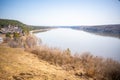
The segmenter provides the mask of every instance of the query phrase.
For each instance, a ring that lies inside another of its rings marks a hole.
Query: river
[[[42,39],[42,43],[50,47],[56,47],[64,50],[65,49],[69,48],[70,49],[72,53],[78,53],[89,52],[94,55],[97,56],[99,56],[107,58],[112,58],[112,59],[120,61],[120,39],[118,38],[103,36],[98,35],[86,32],[79,30],[75,30],[68,28],[57,28],[59,29],[54,29],[44,32],[35,33],[35,34],[38,38]]]

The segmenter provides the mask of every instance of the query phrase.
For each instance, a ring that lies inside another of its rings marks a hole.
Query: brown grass
[[[69,49],[62,51],[59,49],[53,48],[49,48],[46,46],[42,46],[35,48],[32,50],[30,52],[37,55],[39,59],[45,60],[46,61],[53,65],[60,66],[65,70],[70,72],[77,76],[81,77],[92,78],[98,80],[120,80],[120,63],[111,59],[105,59],[100,57],[96,57],[90,54],[91,53],[76,54],[73,56],[72,56],[70,51]]]
[[[38,47],[36,47],[36,41],[35,37],[31,36],[26,36],[28,37],[24,37],[27,39],[19,39],[24,41],[20,41],[22,42],[23,42],[24,48],[25,46],[26,51],[28,51],[36,55],[37,55],[37,57],[41,60],[47,61],[48,62],[53,65],[58,66],[60,66],[65,70],[76,76],[80,77],[84,77],[88,79],[88,78],[92,78],[96,80],[120,80],[120,63],[111,59],[106,59],[99,57],[94,56],[89,53],[85,52],[87,53],[79,54],[71,55],[71,51],[68,49],[67,49],[63,51],[59,49],[55,48],[50,48],[46,46],[42,46],[42,45]],[[14,40],[12,44],[11,42],[12,47],[16,47]],[[18,44],[19,43],[19,41],[17,42],[16,43]],[[18,47],[19,45],[17,45]]]
[[[0,80],[81,80],[81,79],[77,77],[62,69],[61,67],[52,65],[45,61],[38,59],[38,57],[34,54],[28,53],[30,52],[25,52],[24,49],[18,48],[12,48],[4,46],[1,46],[0,44]]]

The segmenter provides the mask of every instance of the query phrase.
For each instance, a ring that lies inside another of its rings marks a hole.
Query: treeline
[[[4,19],[0,19],[0,29],[8,26],[9,25],[21,27],[23,31],[29,32],[27,31],[31,30],[31,28],[27,26],[27,25],[22,23],[22,22],[15,20]]]
[[[108,36],[120,38],[120,24],[115,24],[117,25],[104,25],[90,26],[76,26],[70,27],[70,28],[78,30],[81,30],[92,33],[105,36]]]
[[[52,28],[54,27],[46,26],[40,26],[28,25],[16,20],[4,19],[0,19],[0,28],[2,28],[9,25],[21,27],[23,30],[27,31],[31,30],[44,29]]]
[[[103,25],[89,26],[73,26],[69,28],[75,29],[89,31],[98,32],[102,32],[111,33],[111,32],[120,34],[120,24],[115,24],[117,25]]]

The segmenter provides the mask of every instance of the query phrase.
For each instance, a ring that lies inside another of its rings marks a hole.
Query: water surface
[[[112,37],[101,36],[93,34],[79,30],[68,29],[64,28],[57,28],[59,29],[55,29],[45,32],[35,33],[35,34],[37,37],[42,39],[42,43],[47,45],[51,47],[56,47],[61,49],[65,49],[69,48],[73,53],[79,52],[77,53],[89,52],[94,55],[96,56],[100,56],[110,58],[117,60],[119,60],[120,62],[120,39]]]

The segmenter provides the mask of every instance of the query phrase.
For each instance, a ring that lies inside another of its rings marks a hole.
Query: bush
[[[19,40],[15,41],[17,40],[10,40],[8,43],[9,46],[13,48],[21,47],[22,46],[20,41]]]
[[[20,37],[18,33],[14,33],[13,37],[15,38],[10,40],[9,40],[8,44],[9,46],[14,48],[18,47],[27,48],[34,48],[37,44],[37,38],[36,37],[32,35],[24,36]]]
[[[11,34],[10,33],[6,33],[6,37],[7,37],[11,38]]]
[[[26,47],[30,48],[34,48],[37,44],[37,38],[33,35],[30,35],[26,36],[25,44],[26,42]]]
[[[7,37],[4,38],[4,42],[9,42],[11,39],[11,34],[10,33],[6,33],[5,36]]]
[[[108,77],[107,78],[107,80],[120,80],[120,66],[119,62],[115,61],[111,59],[106,59],[105,63],[104,61],[104,66],[103,70],[104,72],[104,76]]]
[[[84,53],[80,55],[78,54],[73,55],[75,56],[71,56],[70,50],[68,49],[64,51],[58,50],[60,49],[49,48],[45,46],[40,46],[40,47],[35,49],[31,51],[32,53],[37,55],[39,58],[40,59],[44,60],[50,63],[50,64],[62,66],[61,67],[64,69],[68,71],[71,71],[72,73],[73,74],[80,77],[82,76],[95,79],[98,80],[120,80],[120,63],[111,59],[105,59],[100,57],[94,56],[89,53]]]

